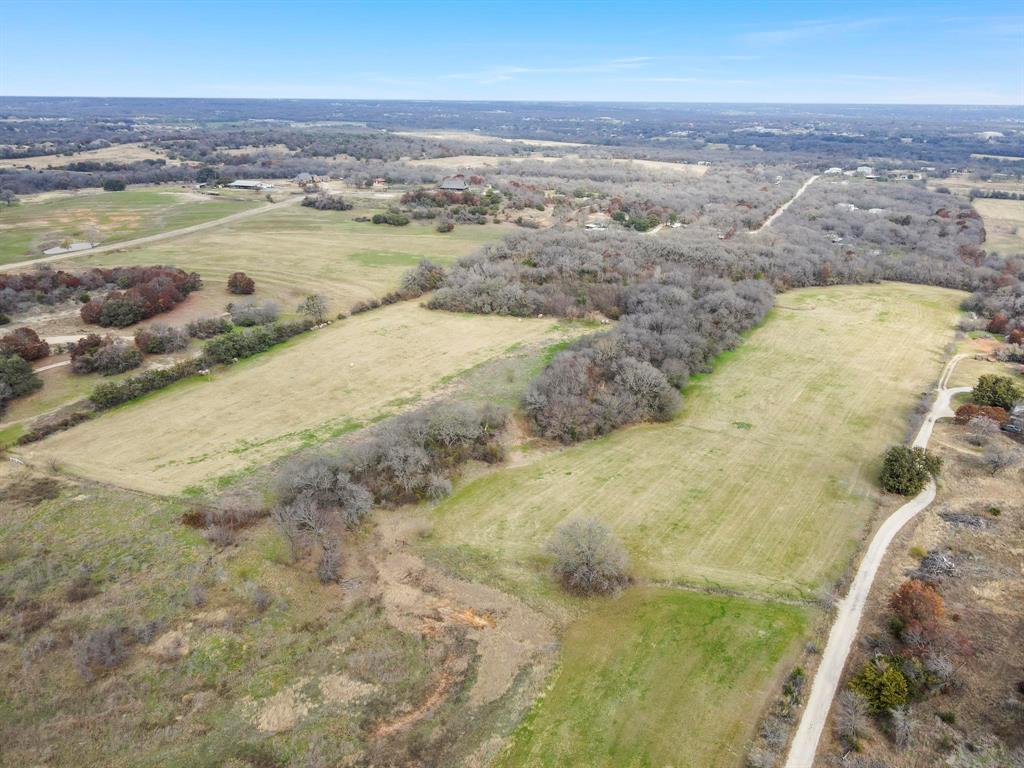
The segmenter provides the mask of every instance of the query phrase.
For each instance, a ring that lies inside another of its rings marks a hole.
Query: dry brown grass
[[[862,746],[865,757],[881,759],[886,765],[917,766],[944,764],[949,752],[973,743],[977,765],[1012,765],[990,757],[986,763],[981,757],[997,737],[1009,747],[1024,747],[1024,692],[1015,687],[1024,679],[1024,645],[1020,643],[1024,582],[1020,561],[1024,546],[1024,475],[1019,467],[994,476],[979,465],[978,451],[964,440],[965,427],[946,422],[937,425],[930,448],[943,458],[944,464],[937,500],[900,534],[893,543],[877,576],[846,673],[859,668],[870,655],[865,638],[872,636],[884,641],[892,636],[888,626],[890,594],[919,566],[922,553],[949,549],[956,566],[954,573],[940,578],[937,586],[945,601],[947,633],[967,639],[970,652],[949,655],[956,669],[955,684],[910,706],[914,728],[909,747],[899,752],[877,724],[870,725]],[[835,742],[831,723],[824,735],[815,766],[826,766],[843,749]],[[977,516],[978,527],[954,524],[941,517],[950,513]],[[1010,438],[999,434],[991,439],[1012,445]],[[953,723],[942,722],[938,714],[953,715]],[[1015,449],[1024,455],[1024,444]]]
[[[396,411],[432,393],[449,377],[502,354],[512,343],[561,338],[556,321],[473,316],[428,311],[409,301],[364,314],[301,337],[283,347],[205,377],[182,383],[140,402],[120,409],[27,448],[24,455],[34,463],[56,458],[69,470],[94,479],[155,493],[170,493],[271,460],[305,444],[326,439]]]
[[[27,166],[35,170],[50,168],[62,168],[72,163],[85,161],[98,162],[128,163],[149,160],[166,160],[168,165],[181,165],[180,161],[170,159],[165,153],[144,146],[140,143],[125,143],[94,150],[90,150],[63,155],[47,155],[17,158],[0,159],[0,167],[15,167],[22,168]]]
[[[975,208],[982,216],[986,231],[985,248],[1007,255],[1024,253],[1024,201],[1016,200],[976,199],[973,204]]]

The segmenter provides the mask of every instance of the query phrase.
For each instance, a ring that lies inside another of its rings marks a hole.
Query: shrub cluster
[[[77,670],[85,681],[92,682],[99,671],[109,670],[123,663],[128,658],[130,646],[136,641],[135,636],[126,628],[110,625],[90,632],[78,639],[74,649],[74,663]]]
[[[273,518],[289,542],[293,561],[298,560],[312,544],[320,549],[317,572],[322,583],[337,581],[341,564],[339,529],[357,527],[370,513],[374,503],[397,503],[423,498],[439,498],[451,492],[451,476],[466,460],[475,459],[492,462],[502,458],[497,438],[505,423],[505,413],[488,406],[480,409],[461,404],[447,403],[432,405],[392,419],[371,430],[363,439],[338,453],[303,456],[286,464],[278,476],[279,503]]]
[[[499,408],[488,406],[479,408],[459,403],[442,403],[424,407],[386,421],[369,431],[365,437],[336,454],[304,457],[286,465],[281,474],[278,485],[281,502],[285,505],[304,499],[313,501],[316,506],[337,508],[346,520],[354,520],[367,513],[362,500],[368,498],[377,503],[400,503],[426,498],[439,498],[450,492],[450,476],[470,458],[491,463],[501,460],[503,454],[498,438],[505,425],[506,413]]]
[[[906,678],[900,669],[899,660],[880,656],[866,663],[849,681],[849,688],[864,698],[869,712],[873,714],[885,714],[906,704],[908,697],[908,686]]]
[[[933,583],[913,578],[900,585],[889,599],[889,628],[893,637],[872,637],[875,657],[863,665],[849,680],[848,689],[840,698],[836,721],[838,737],[851,749],[858,749],[866,714],[887,718],[887,730],[898,747],[905,746],[909,735],[908,704],[952,683],[956,672],[948,653],[969,653],[969,644],[943,623],[945,608],[943,599]]]
[[[211,542],[220,546],[228,546],[235,543],[238,532],[268,516],[269,512],[258,495],[242,492],[232,492],[219,498],[215,504],[207,506],[197,506],[182,515],[182,524],[205,530],[206,536]]]
[[[297,308],[298,312],[307,316],[314,324],[320,324],[326,321],[328,310],[328,303],[324,296],[317,294],[313,294],[306,297],[303,301]]]
[[[355,206],[349,203],[341,196],[328,193],[320,193],[315,195],[309,195],[305,196],[301,204],[307,207],[311,207],[318,210],[336,210],[341,211],[350,210]]]
[[[431,291],[437,290],[443,283],[445,276],[444,268],[424,258],[413,268],[405,272],[402,276],[399,291],[405,298],[414,298]]]
[[[200,359],[190,359],[166,368],[149,370],[120,382],[111,382],[98,385],[88,397],[98,410],[108,409],[143,396],[149,393],[163,388],[199,372],[203,367]]]
[[[72,372],[76,374],[99,373],[105,375],[113,375],[125,372],[141,365],[143,357],[141,352],[124,342],[108,336],[102,338],[97,334],[91,334],[80,339],[69,347]]]
[[[930,478],[938,475],[941,468],[941,458],[920,447],[892,446],[885,454],[881,476],[881,485],[886,491],[907,496],[914,496],[922,491]]]
[[[980,377],[971,394],[972,401],[978,405],[1004,409],[1008,411],[1017,403],[1024,400],[1024,391],[1011,377],[995,375],[985,375]]]
[[[383,305],[380,300],[373,298],[365,300],[359,301],[349,309],[350,315],[354,315],[373,310],[378,308]]]
[[[63,431],[91,418],[94,414],[94,405],[89,401],[80,401],[50,414],[46,414],[34,420],[27,431],[19,437],[17,443],[23,445],[36,442],[54,433]]]
[[[0,354],[0,414],[2,414],[10,400],[29,394],[43,387],[42,379],[33,371],[31,364],[19,355],[8,355]]]
[[[227,282],[228,291],[233,294],[240,295],[248,295],[253,293],[255,289],[255,282],[243,272],[235,272],[230,275]]]
[[[135,344],[142,353],[149,354],[165,354],[186,349],[190,342],[189,334],[184,330],[167,326],[162,324],[154,324],[146,328],[137,330],[134,337]]]
[[[198,273],[187,273],[180,269],[168,267],[139,267],[125,269],[116,281],[126,290],[110,292],[101,298],[94,298],[82,306],[80,312],[83,322],[109,327],[124,327],[171,309],[186,298],[188,294],[202,286]]]
[[[187,332],[190,337],[201,339],[208,339],[221,334],[231,331],[233,327],[232,323],[226,318],[222,317],[203,317],[190,322],[187,326]]]
[[[271,324],[233,333],[224,334],[207,342],[202,355],[205,365],[219,364],[227,364],[239,359],[243,359],[265,351],[287,339],[311,329],[314,322],[308,319],[294,321]]]
[[[35,305],[51,306],[68,300],[88,297],[88,293],[127,289],[137,284],[142,274],[153,268],[137,267],[95,268],[80,272],[56,271],[44,265],[32,271],[0,273],[0,312],[23,311]]]
[[[394,226],[403,226],[409,224],[410,220],[407,216],[397,211],[387,211],[389,212],[374,214],[371,220],[373,224],[384,224]]]
[[[23,327],[16,329],[0,338],[0,355],[16,355],[27,361],[35,361],[46,357],[51,353],[48,343],[40,338],[34,329]]]
[[[231,321],[236,325],[242,327],[248,327],[273,323],[278,319],[280,312],[278,306],[274,303],[267,300],[259,304],[249,302],[239,305],[228,305]]]
[[[990,419],[998,424],[1006,422],[1009,416],[1008,411],[1000,407],[976,405],[971,403],[967,403],[959,407],[955,413],[955,423],[963,425],[969,423],[979,417],[984,417]]]
[[[624,288],[621,295],[623,318],[611,332],[584,338],[557,356],[529,387],[524,400],[525,411],[538,431],[545,437],[570,442],[604,434],[624,424],[646,420],[663,421],[672,418],[680,404],[679,390],[693,373],[707,370],[716,355],[738,343],[742,332],[761,320],[771,304],[771,291],[764,282],[705,279],[694,282],[686,272],[668,271],[658,280]]]

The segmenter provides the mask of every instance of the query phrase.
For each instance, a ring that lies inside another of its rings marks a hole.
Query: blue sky
[[[617,2],[330,2],[117,2],[0,0],[0,95],[22,95],[429,99],[1024,104],[1024,2],[796,2],[641,3]]]

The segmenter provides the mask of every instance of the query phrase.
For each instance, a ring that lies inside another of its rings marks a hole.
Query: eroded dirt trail
[[[376,535],[381,539],[368,558],[377,575],[375,587],[391,625],[404,632],[439,638],[451,633],[464,637],[469,643],[452,643],[439,674],[436,686],[428,697],[408,712],[401,713],[379,725],[374,734],[386,736],[413,725],[441,704],[471,668],[475,656],[475,678],[468,692],[469,706],[476,708],[494,702],[510,690],[517,676],[527,667],[539,674],[538,681],[553,663],[556,646],[555,626],[551,619],[530,608],[516,598],[485,585],[458,580],[428,564],[414,552],[411,543],[418,534],[419,521],[401,513],[381,514]]]

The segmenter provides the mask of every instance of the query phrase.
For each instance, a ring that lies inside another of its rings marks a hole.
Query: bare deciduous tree
[[[613,538],[608,528],[595,519],[579,519],[568,521],[559,527],[545,548],[554,558],[553,569],[567,591],[583,595],[603,594],[617,591],[628,583],[628,558],[620,543]]]
[[[1012,468],[1020,462],[1020,455],[1016,450],[1007,445],[991,444],[985,450],[982,457],[982,461],[985,467],[994,475],[1001,471]]]

